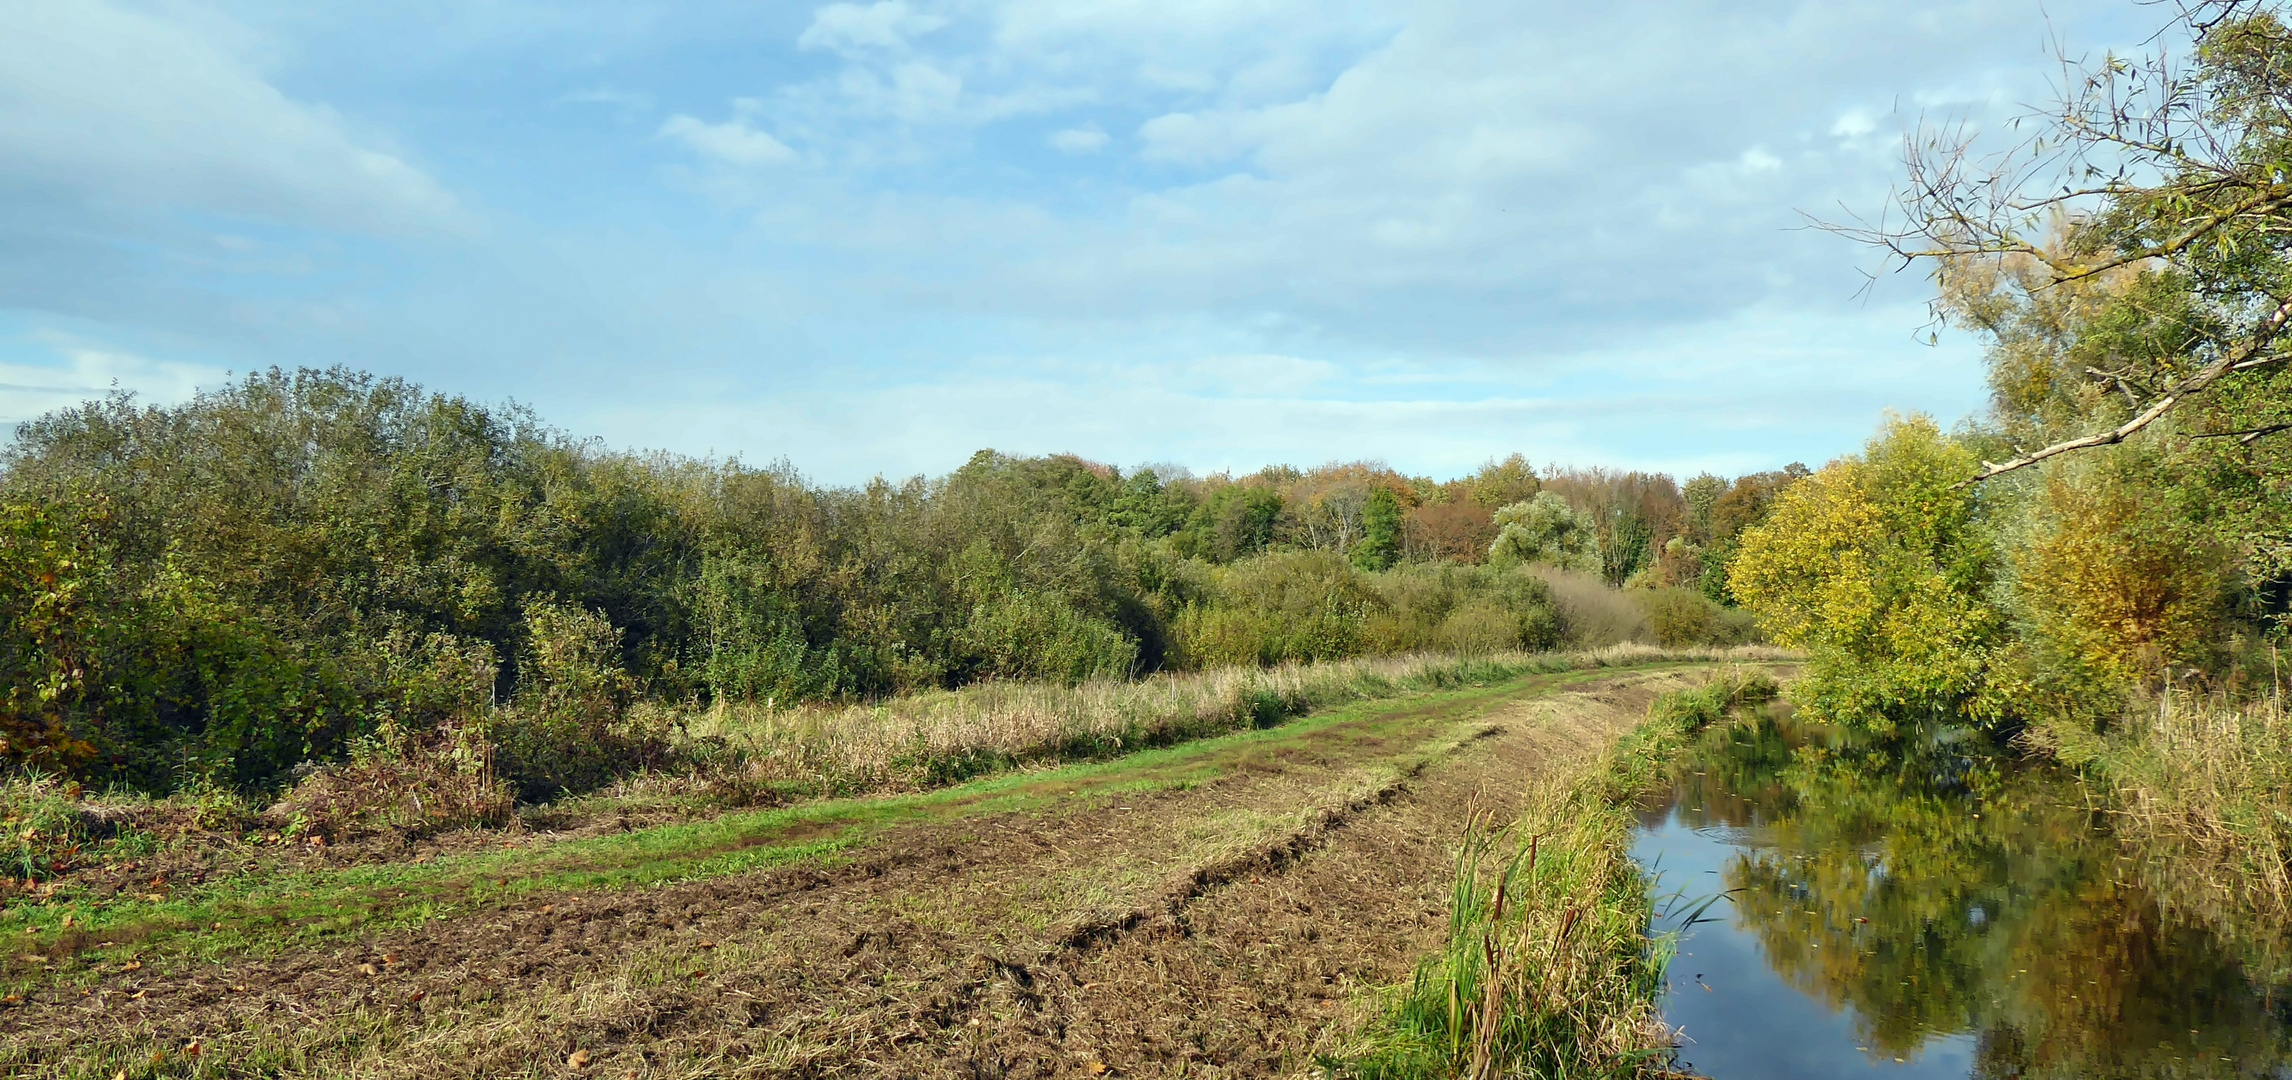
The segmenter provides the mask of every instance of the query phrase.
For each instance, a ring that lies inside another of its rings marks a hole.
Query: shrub
[[[1548,566],[1533,567],[1534,574],[1546,583],[1558,612],[1564,640],[1576,648],[1596,648],[1628,642],[1648,643],[1654,639],[1644,609],[1630,597],[1593,573]]]
[[[1628,594],[1641,606],[1655,643],[1668,648],[1698,645],[1728,646],[1751,643],[1758,637],[1755,622],[1748,613],[1716,604],[1695,589],[1673,587],[1641,591]]]
[[[1172,640],[1184,666],[1258,665],[1338,659],[1363,652],[1368,615],[1383,605],[1350,564],[1332,552],[1279,552],[1217,568],[1205,582],[1208,595],[1179,614]]]
[[[2214,637],[2222,632],[2229,589],[2226,554],[2220,544],[2172,506],[2169,496],[2119,469],[2092,469],[2075,482],[2057,473],[2046,481],[2045,514],[2049,527],[2020,553],[2015,594],[2030,618],[2030,642],[2049,662],[2076,674],[2070,679],[2123,693],[2137,686],[2160,686],[2168,664],[2193,665],[2213,658]]]
[[[354,751],[350,760],[315,769],[262,814],[265,822],[294,834],[307,834],[340,841],[389,831],[410,839],[461,828],[499,826],[512,819],[515,801],[511,787],[496,774],[494,748],[477,729],[459,727],[435,733],[425,744],[390,724]]]
[[[963,648],[973,659],[973,677],[1047,679],[1072,683],[1096,677],[1124,678],[1136,674],[1139,646],[1117,627],[1082,614],[1057,597],[1022,589],[976,603],[959,636]]]
[[[501,770],[523,799],[538,800],[593,788],[620,772],[659,759],[665,733],[649,729],[630,714],[637,685],[620,664],[620,633],[603,614],[567,602],[537,601],[527,606],[527,643],[518,695],[493,717],[487,733],[499,748]]]
[[[1562,641],[1562,620],[1547,584],[1528,568],[1519,565],[1475,566],[1417,564],[1402,566],[1368,580],[1384,601],[1384,609],[1372,622],[1369,635],[1374,648],[1385,652],[1436,651],[1469,654],[1511,650],[1542,650],[1556,647]]]

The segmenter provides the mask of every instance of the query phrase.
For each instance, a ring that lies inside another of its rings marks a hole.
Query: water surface
[[[1683,1030],[1682,1065],[1716,1080],[1792,1080],[1796,1078],[2248,1077],[2292,1080],[2292,994],[2250,980],[2236,944],[2164,911],[2072,780],[2031,766],[1958,728],[1883,742],[1797,722],[1779,710],[1706,735],[1674,770],[1670,787],[1644,809],[1633,855],[1657,873],[1661,930],[1682,929],[1664,1003],[1665,1019]]]

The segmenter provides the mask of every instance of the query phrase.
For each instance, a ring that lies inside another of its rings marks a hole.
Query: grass
[[[1476,827],[1467,834],[1457,859],[1446,948],[1421,964],[1413,982],[1397,995],[1386,1020],[1344,1060],[1327,1062],[1331,1074],[1362,1080],[1414,1080],[1435,1077],[1637,1077],[1667,1074],[1671,1039],[1655,1010],[1672,944],[1646,935],[1652,908],[1648,882],[1629,856],[1632,803],[1697,731],[1724,718],[1736,706],[1774,697],[1776,686],[1763,676],[1731,674],[1701,688],[1668,694],[1653,704],[1647,721],[1588,773],[1533,800],[1520,817],[1502,830]]]
[[[1519,692],[1524,679],[1555,686],[1591,678],[1628,659],[1647,661],[1664,654],[1604,652],[1570,670],[1555,662],[1434,666],[1375,673],[1384,683],[1354,682],[1355,701],[1299,720],[1100,761],[1014,772],[935,790],[746,811],[626,833],[542,844],[511,835],[503,849],[449,856],[425,863],[396,862],[237,876],[141,898],[61,894],[0,909],[0,932],[15,950],[46,958],[38,967],[12,967],[8,985],[91,978],[105,966],[169,958],[212,960],[231,955],[261,955],[493,907],[536,903],[549,894],[649,886],[724,876],[798,862],[833,863],[903,824],[1044,809],[1072,800],[1199,785],[1255,755],[1315,742],[1364,766],[1406,761],[1455,720],[1457,710]],[[1449,687],[1425,700],[1366,699],[1369,690],[1401,695],[1413,687]]]
[[[1094,681],[1072,686],[1039,682],[994,682],[855,706],[724,704],[689,719],[678,756],[693,764],[689,778],[640,778],[606,794],[611,799],[694,785],[755,799],[925,790],[999,771],[1062,762],[1092,760],[1275,724],[1329,707],[1519,678],[1526,675],[1689,660],[1776,659],[1786,655],[1771,649],[1658,648],[1629,643],[1574,653],[1501,653],[1472,657],[1417,655],[1162,675],[1134,681]]]

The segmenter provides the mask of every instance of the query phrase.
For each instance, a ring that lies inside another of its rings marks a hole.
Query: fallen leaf
[[[546,905],[538,912],[543,915],[553,914],[555,910],[554,904],[550,905]]]
[[[419,1002],[427,995],[424,991],[417,990],[408,995],[407,1000],[411,1003]]]
[[[202,1047],[199,1042],[193,1041],[186,1046],[183,1052],[186,1056],[195,1057],[199,1056],[202,1052]]]
[[[148,994],[148,990],[139,990],[130,996],[130,1000],[141,1000],[146,998]]]
[[[0,998],[0,1005],[11,1006],[21,1005],[23,999],[21,994],[9,994]]]
[[[697,943],[698,947],[704,949],[713,949],[717,945],[712,941],[703,940]]]
[[[1108,1070],[1108,1066],[1101,1062],[1097,1061],[1090,1061],[1085,1067],[1088,1072],[1093,1075],[1104,1075]]]
[[[247,988],[242,985],[236,985],[229,987],[229,991],[235,993],[243,993],[247,992]]]
[[[374,976],[378,975],[378,969],[371,963],[361,963],[356,969],[360,974],[368,976]]]
[[[572,1068],[577,1069],[585,1068],[591,1060],[591,1054],[586,1049],[577,1049],[567,1057],[567,1065]]]
[[[132,972],[142,969],[143,965],[139,960],[135,961],[131,961],[123,965],[122,971],[127,972]]]

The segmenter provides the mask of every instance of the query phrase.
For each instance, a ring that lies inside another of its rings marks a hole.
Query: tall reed
[[[2151,875],[2167,902],[2214,922],[2233,926],[2239,939],[2266,944],[2274,967],[2286,963],[2292,936],[2292,724],[2280,692],[2259,701],[2233,703],[2218,698],[2179,693],[2164,693],[2104,742],[2091,770],[2113,789],[2120,836],[2157,872]]]

